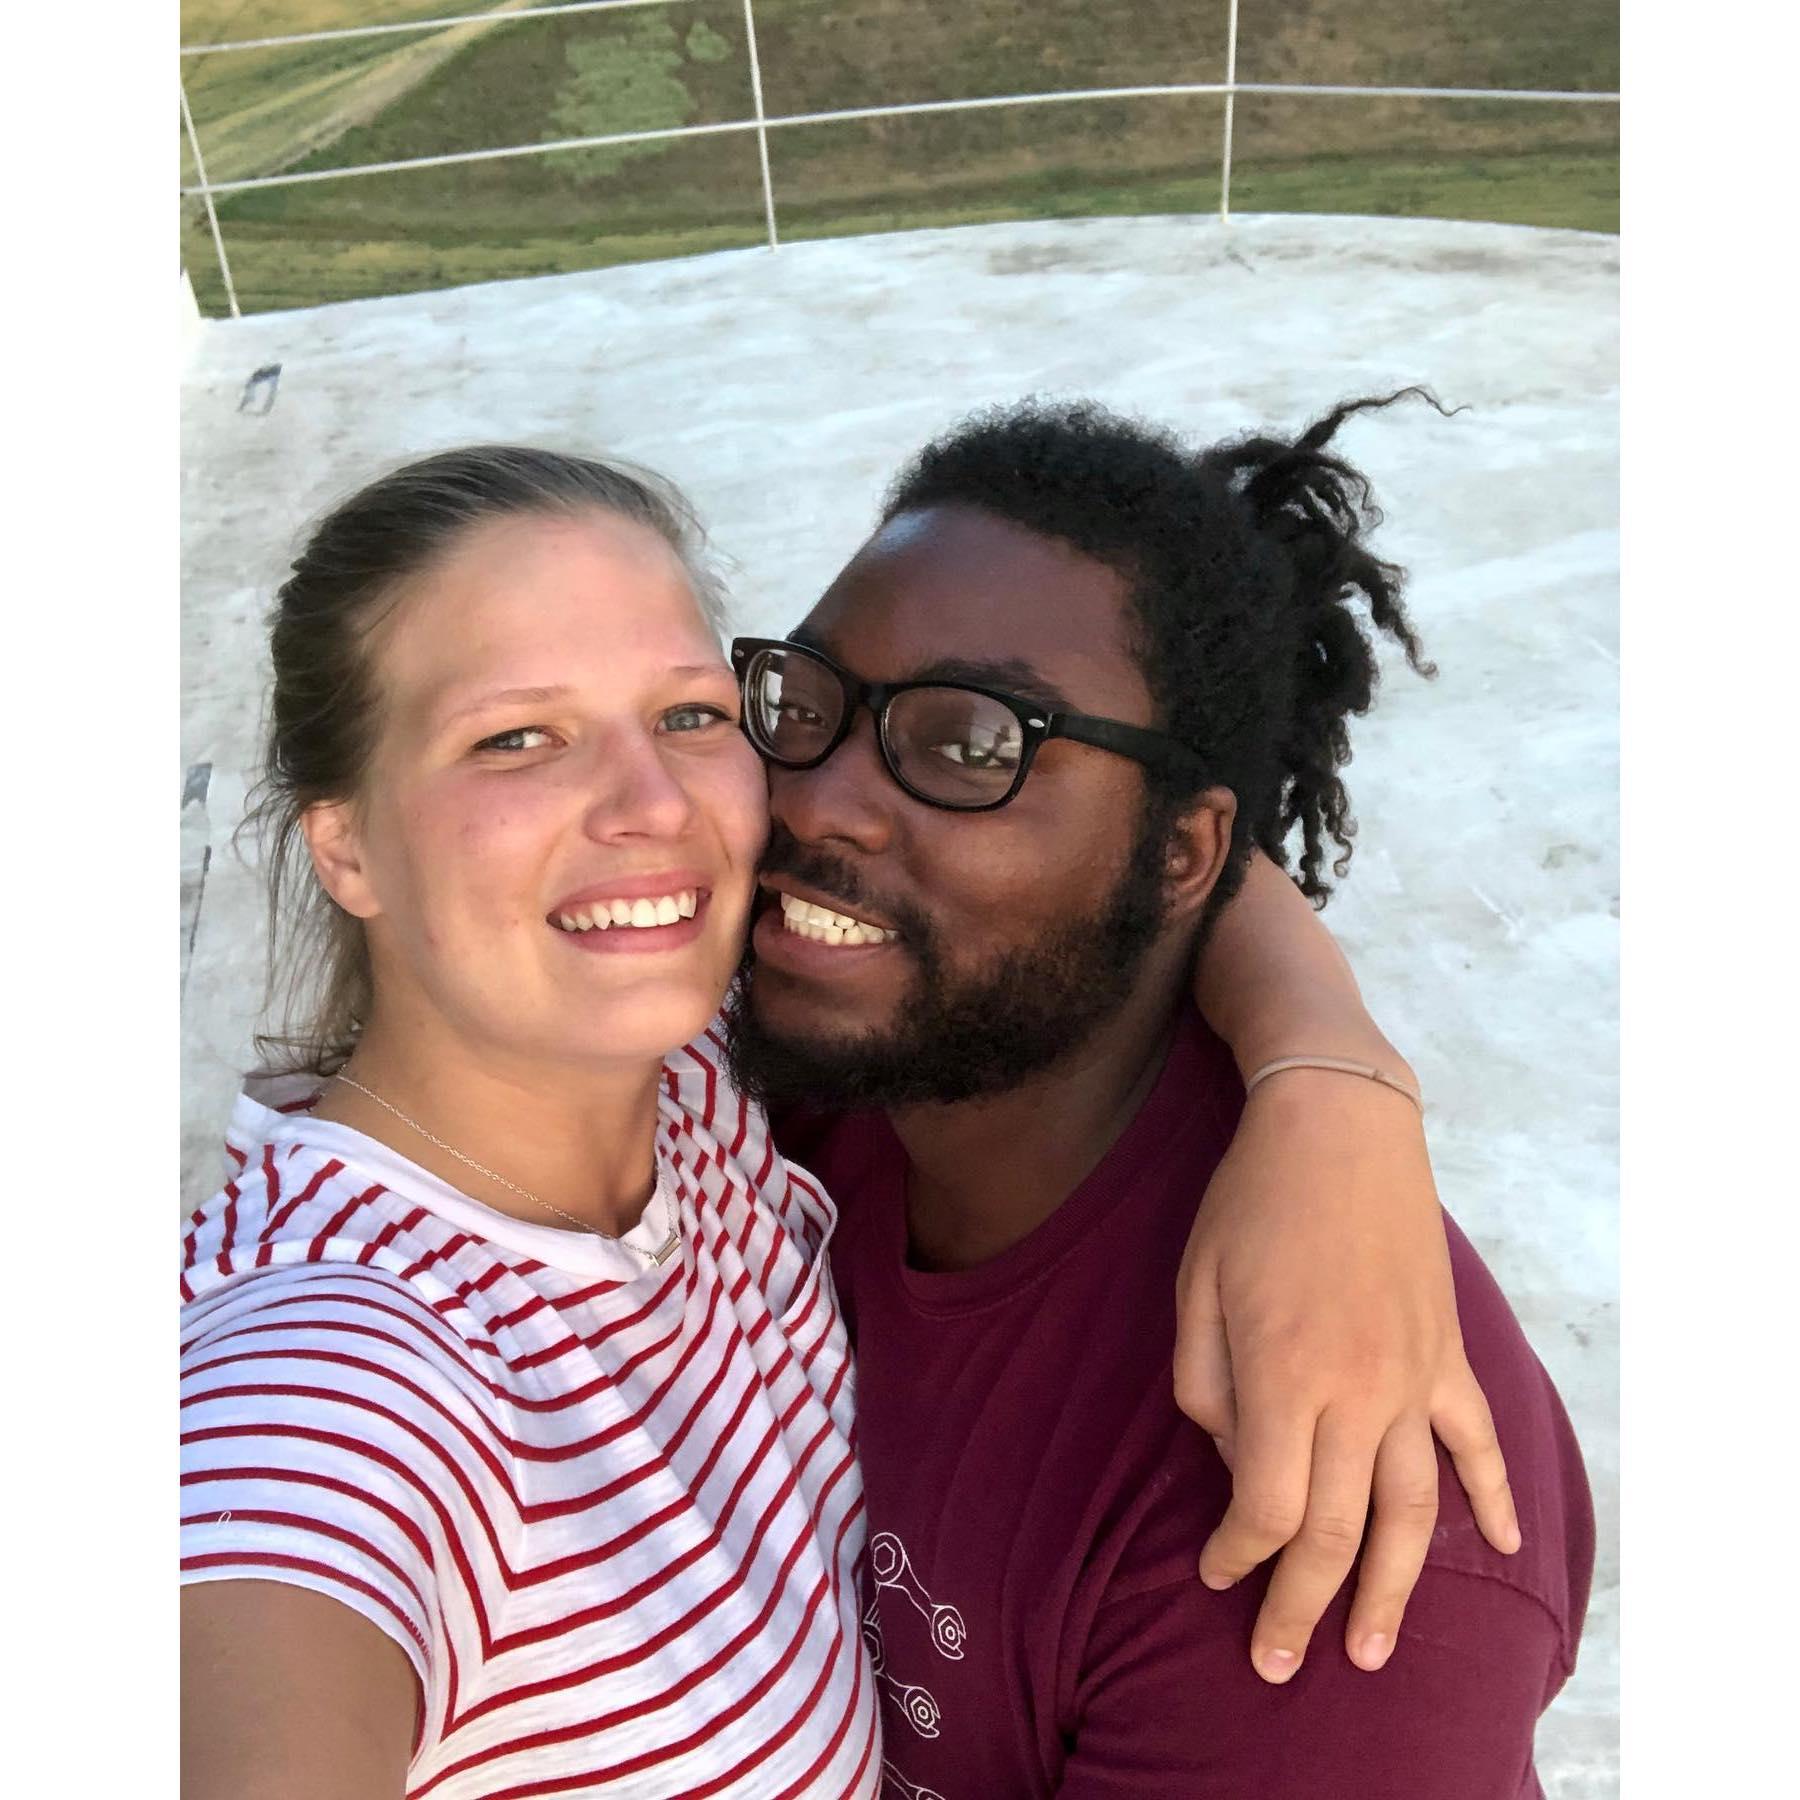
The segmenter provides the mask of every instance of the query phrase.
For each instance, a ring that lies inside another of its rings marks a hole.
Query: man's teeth
[[[619,899],[597,902],[586,908],[556,915],[557,924],[565,931],[606,930],[616,926],[639,928],[666,926],[695,915],[697,908],[697,890],[683,890],[676,894],[631,900]]]
[[[898,933],[781,892],[779,896],[786,930],[818,942],[847,946],[880,944],[897,939]]]

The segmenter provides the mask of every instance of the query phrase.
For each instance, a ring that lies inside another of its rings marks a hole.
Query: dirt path
[[[354,94],[333,114],[319,124],[318,134],[302,154],[309,154],[356,127],[370,122],[389,106],[427,79],[439,66],[486,29],[485,18],[531,9],[534,0],[498,0],[481,19],[425,36],[404,45],[359,78]]]
[[[233,112],[209,120],[200,128],[210,176],[217,180],[279,173],[376,118],[487,29],[495,17],[532,9],[533,0],[499,0],[482,14],[456,26],[414,37],[397,36],[391,49],[375,53],[367,63],[349,71],[334,71]],[[284,121],[282,114],[302,113],[326,95],[336,100],[324,114]]]

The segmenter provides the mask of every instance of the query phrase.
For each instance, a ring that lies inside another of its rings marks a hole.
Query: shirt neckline
[[[1149,1094],[1099,1163],[1052,1213],[1022,1239],[986,1262],[967,1270],[935,1271],[921,1270],[908,1263],[905,1197],[906,1153],[884,1116],[881,1123],[892,1139],[895,1157],[887,1246],[902,1289],[916,1311],[943,1316],[974,1311],[1009,1300],[1042,1279],[1135,1192],[1145,1172],[1174,1153],[1175,1143],[1214,1118],[1236,1077],[1223,1046],[1209,1032],[1193,1008],[1182,1007],[1162,1067]],[[1115,1254],[1134,1255],[1132,1244],[1120,1244]],[[1202,1195],[1196,1190],[1193,1204],[1197,1211]]]
[[[677,1189],[658,1129],[656,1147],[656,1188],[639,1221],[618,1238],[520,1220],[468,1195],[382,1141],[350,1126],[314,1118],[304,1105],[294,1111],[295,1103],[317,1098],[317,1082],[301,1081],[293,1097],[271,1095],[269,1101],[244,1091],[234,1108],[233,1137],[261,1143],[321,1150],[372,1176],[395,1197],[417,1204],[444,1222],[507,1252],[572,1274],[630,1280],[643,1275],[666,1272],[669,1264],[658,1266],[648,1258],[665,1240],[670,1221],[685,1236]]]

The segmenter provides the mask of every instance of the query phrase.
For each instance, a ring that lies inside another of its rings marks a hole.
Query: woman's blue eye
[[[551,741],[551,735],[546,729],[537,727],[522,727],[493,735],[474,746],[477,751],[524,751],[543,747]]]
[[[732,723],[730,716],[720,708],[709,704],[696,703],[671,709],[662,716],[665,729],[679,733],[697,731],[719,722]]]

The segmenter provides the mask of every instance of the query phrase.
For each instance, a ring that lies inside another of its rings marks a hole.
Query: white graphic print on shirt
[[[933,1649],[948,1661],[963,1660],[967,1626],[955,1605],[935,1601],[914,1570],[904,1544],[896,1534],[883,1531],[871,1537],[868,1547],[868,1565],[876,1590],[863,1617],[863,1632],[877,1677],[899,1713],[921,1738],[938,1737],[941,1715],[937,1700],[923,1684],[904,1682],[888,1670],[880,1619],[881,1595],[896,1592],[927,1622]],[[943,1795],[908,1782],[891,1761],[883,1760],[883,1775],[900,1800],[944,1800]]]

